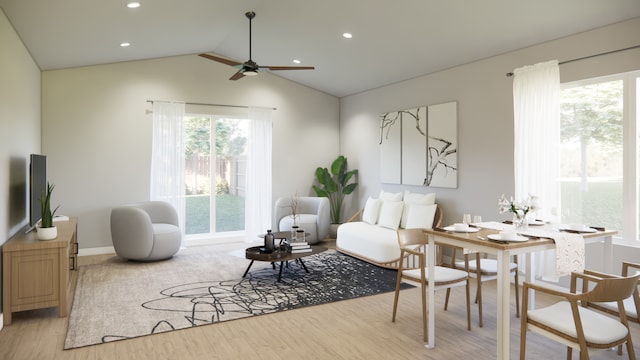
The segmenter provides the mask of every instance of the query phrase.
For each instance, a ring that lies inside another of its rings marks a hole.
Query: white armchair
[[[330,206],[328,198],[322,197],[298,197],[298,206],[296,218],[298,225],[308,233],[306,239],[309,244],[315,244],[324,239],[329,235],[330,221]],[[293,223],[293,219],[291,215],[291,197],[281,197],[276,200],[272,227],[277,231],[289,231]]]
[[[151,261],[169,258],[177,253],[181,245],[182,233],[178,223],[178,217],[175,209],[168,203],[160,201],[150,201],[146,202],[113,208],[111,212],[111,235],[115,251],[118,256],[131,260],[146,261]]]

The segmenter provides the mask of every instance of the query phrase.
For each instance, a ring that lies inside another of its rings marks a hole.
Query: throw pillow
[[[431,229],[433,225],[434,218],[437,206],[436,204],[430,205],[420,205],[412,204],[408,212],[407,220],[405,228],[408,229],[422,228],[426,228]]]
[[[435,193],[422,194],[420,193],[413,193],[406,191],[404,195],[404,200],[405,204],[402,216],[400,227],[407,228],[407,222],[409,211],[412,205],[430,205],[435,204]]]
[[[404,201],[410,203],[430,205],[431,204],[435,204],[435,193],[429,193],[425,194],[419,193],[412,193],[408,191],[405,191],[404,197]]]
[[[380,210],[378,221],[378,225],[395,230],[397,230],[399,226],[402,214],[403,205],[403,201],[383,201]]]
[[[372,224],[376,224],[379,215],[381,203],[381,199],[374,199],[369,197],[366,203],[363,211],[362,220],[367,223]]]
[[[386,192],[382,189],[378,198],[383,201],[402,201],[403,199],[403,193],[401,192],[396,193]]]

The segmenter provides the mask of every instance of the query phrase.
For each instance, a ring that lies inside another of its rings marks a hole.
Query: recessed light
[[[343,37],[349,39],[353,38],[352,37],[352,35],[353,34],[349,33],[346,32],[342,34]]]
[[[129,47],[131,44],[128,42],[124,42],[119,45],[122,47]]]
[[[137,8],[141,6],[140,2],[129,2],[127,5],[128,8]]]
[[[299,64],[302,62],[300,60],[296,59],[295,60],[294,58],[293,63]]]

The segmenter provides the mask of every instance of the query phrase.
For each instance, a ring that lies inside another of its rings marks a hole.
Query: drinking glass
[[[471,215],[469,214],[464,214],[463,217],[462,222],[465,224],[470,224],[471,222]]]
[[[473,222],[475,224],[481,223],[482,221],[482,217],[478,215],[475,215],[473,219],[474,219]]]

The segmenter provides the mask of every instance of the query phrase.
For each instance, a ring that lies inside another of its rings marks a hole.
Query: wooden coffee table
[[[278,277],[278,282],[280,282],[284,264],[290,260],[297,260],[302,266],[307,273],[309,272],[302,259],[304,257],[314,255],[326,251],[327,247],[312,245],[310,252],[296,253],[291,253],[285,250],[275,250],[270,253],[264,253],[259,250],[264,246],[255,246],[246,249],[246,258],[251,261],[243,275],[243,279],[246,276],[254,262],[255,261],[271,262],[275,270],[275,263],[279,261],[280,267]]]

